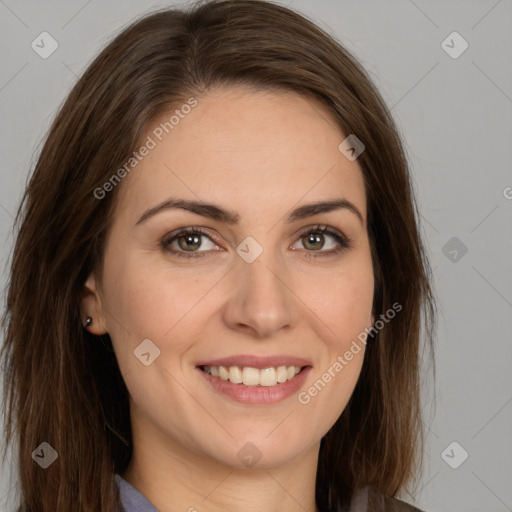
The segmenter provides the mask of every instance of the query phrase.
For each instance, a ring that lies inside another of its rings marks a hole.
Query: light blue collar
[[[118,474],[115,474],[115,480],[119,490],[122,508],[119,512],[159,512],[150,501],[140,492]]]

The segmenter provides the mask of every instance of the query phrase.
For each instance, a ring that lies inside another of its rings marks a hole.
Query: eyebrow
[[[135,225],[139,225],[154,216],[164,211],[171,209],[181,209],[218,221],[232,225],[238,224],[241,215],[233,211],[224,209],[217,205],[200,201],[171,198],[145,211]],[[341,209],[345,209],[356,215],[363,226],[364,222],[363,216],[358,208],[351,202],[343,198],[307,204],[301,206],[293,210],[288,216],[284,222],[291,223],[295,221],[322,213],[326,213]]]

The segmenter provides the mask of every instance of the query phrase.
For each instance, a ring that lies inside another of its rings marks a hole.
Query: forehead
[[[196,98],[197,104],[192,108],[181,109],[179,105],[157,118],[150,126],[144,139],[151,148],[132,172],[123,180],[119,206],[134,213],[170,196],[207,199],[229,206],[257,207],[261,212],[290,207],[304,199],[308,201],[327,197],[346,197],[357,204],[364,215],[366,210],[363,176],[358,161],[349,161],[337,148],[346,137],[336,123],[332,113],[321,103],[292,92],[255,91],[237,87],[217,90]]]

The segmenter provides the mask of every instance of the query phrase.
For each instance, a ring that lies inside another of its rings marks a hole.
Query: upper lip
[[[228,367],[232,366],[247,367],[262,369],[270,367],[289,366],[299,366],[297,367],[311,366],[311,362],[305,359],[297,357],[284,355],[266,356],[244,355],[236,355],[212,360],[199,361],[196,366],[221,366]]]

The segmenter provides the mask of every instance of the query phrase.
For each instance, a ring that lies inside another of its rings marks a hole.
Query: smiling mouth
[[[259,369],[251,367],[229,366],[209,366],[205,365],[198,367],[204,372],[216,378],[236,384],[242,384],[246,386],[262,386],[266,387],[278,385],[291,380],[305,368],[300,366],[288,366],[268,367],[263,369]]]

